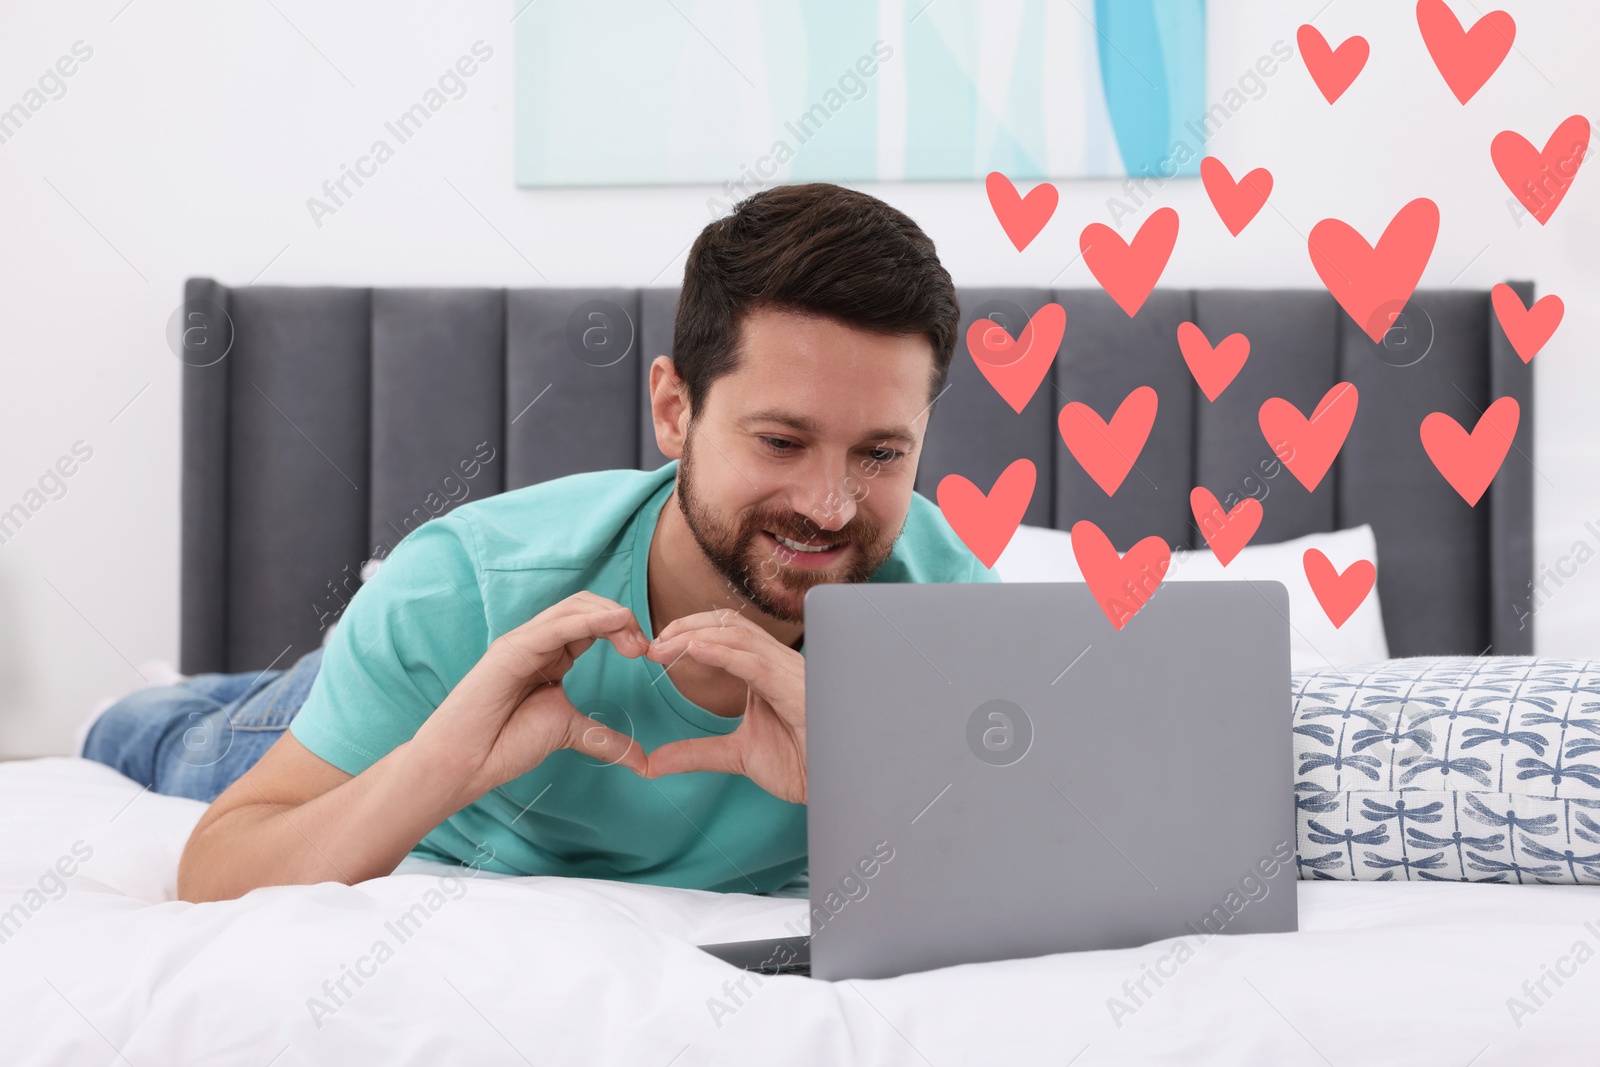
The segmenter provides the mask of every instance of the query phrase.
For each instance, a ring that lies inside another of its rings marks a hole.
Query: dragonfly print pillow
[[[1471,881],[1511,884],[1600,884],[1600,660],[1510,657],[1407,657],[1347,667],[1297,671],[1292,676],[1298,864],[1302,879]]]

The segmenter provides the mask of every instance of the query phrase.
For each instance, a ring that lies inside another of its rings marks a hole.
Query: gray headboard
[[[1482,290],[1419,290],[1385,346],[1372,344],[1322,290],[1157,290],[1131,321],[1101,290],[962,289],[963,327],[983,316],[1015,319],[1054,299],[1067,309],[1067,331],[1051,375],[1019,416],[983,380],[962,342],[931,422],[917,487],[931,498],[940,477],[960,472],[986,490],[1009,462],[1026,455],[1038,466],[1039,483],[1025,522],[1066,529],[1083,517],[1099,523],[1120,551],[1151,533],[1178,547],[1203,547],[1187,502],[1191,487],[1203,484],[1227,505],[1231,495],[1262,497],[1266,517],[1253,544],[1370,523],[1377,534],[1380,598],[1392,654],[1530,654],[1533,630],[1523,611],[1532,577],[1533,371],[1513,353]],[[311,648],[357,587],[362,562],[393,547],[404,533],[460,502],[578,471],[660,465],[644,399],[649,359],[669,353],[676,289],[227,287],[198,277],[187,282],[183,419],[182,671],[189,673],[283,667]],[[1141,383],[1157,389],[1160,413],[1136,471],[1109,499],[1067,453],[1054,423],[1067,399],[1086,401],[1104,416]],[[1340,379],[1357,385],[1360,409],[1336,465],[1312,493],[1272,459],[1256,418],[1264,398],[1281,395],[1306,413]],[[1523,412],[1512,451],[1480,504],[1470,508],[1431,466],[1418,437],[1424,415],[1443,410],[1469,429],[1492,399],[1515,396]],[[1174,332],[1187,319],[1214,341],[1241,331],[1251,340],[1249,363],[1216,402],[1206,401],[1181,359]],[[1530,301],[1532,284],[1513,284]]]

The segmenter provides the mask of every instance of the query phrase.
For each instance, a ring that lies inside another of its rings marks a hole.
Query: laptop
[[[1165,581],[1121,630],[1113,627],[1085,583],[831,584],[806,593],[808,778],[809,934],[700,947],[747,969],[828,979],[881,978],[947,966],[1076,951],[1133,947],[1168,938],[1293,931],[1297,928],[1288,595],[1280,581]]]

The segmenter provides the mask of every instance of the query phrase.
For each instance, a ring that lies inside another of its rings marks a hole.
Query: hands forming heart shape
[[[418,729],[412,743],[432,754],[429,763],[457,781],[460,807],[532,769],[559,749],[571,749],[607,763],[622,765],[645,778],[702,770],[744,774],[773,795],[790,802],[806,803],[806,755],[803,657],[742,616],[727,609],[686,616],[671,622],[653,641],[646,637],[629,607],[587,591],[579,591],[498,638]],[[568,698],[561,682],[578,658],[603,638],[628,659],[646,657],[667,667],[683,655],[736,676],[749,687],[744,716],[732,733],[670,742],[645,755],[636,741],[581,712]]]

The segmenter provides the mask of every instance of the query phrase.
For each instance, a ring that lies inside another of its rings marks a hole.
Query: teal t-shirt
[[[648,606],[647,560],[656,521],[675,483],[676,461],[652,471],[612,470],[568,476],[466,504],[413,530],[351,600],[325,649],[320,671],[290,730],[308,750],[349,774],[358,774],[411,736],[498,637],[579,590],[587,590],[631,608],[648,637],[654,634]],[[505,873],[591,877],[720,891],[769,893],[791,882],[807,865],[805,806],[779,800],[742,775],[697,771],[650,780],[571,750],[559,750],[529,772],[497,788],[447,819],[424,838],[413,854]],[[732,732],[743,716],[723,717],[686,700],[658,663],[624,657],[602,639],[577,660],[563,682],[577,709],[635,738],[648,753],[668,741]],[[999,580],[957,538],[934,503],[914,493],[901,535],[873,582],[958,582]]]

